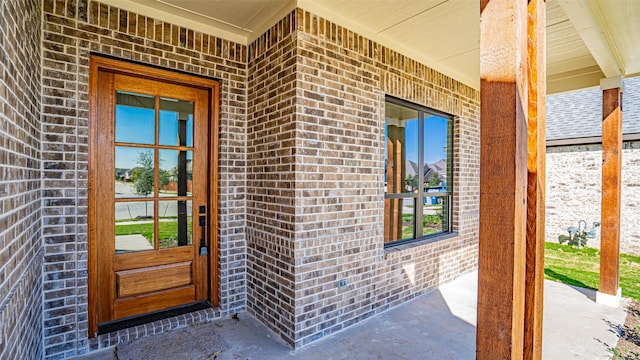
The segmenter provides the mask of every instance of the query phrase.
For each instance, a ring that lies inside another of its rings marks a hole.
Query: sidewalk
[[[118,359],[212,359],[223,360],[242,359],[271,360],[292,359],[319,360],[420,359],[475,359],[475,339],[477,271],[463,276],[449,284],[341,332],[325,338],[294,352],[272,333],[247,313],[239,314],[240,321],[226,319],[172,331],[166,336],[158,335],[146,338],[118,347]],[[559,360],[576,359],[609,359],[611,354],[608,349],[615,347],[618,337],[618,330],[624,322],[627,313],[622,307],[612,308],[594,303],[595,291],[576,288],[546,280],[545,287],[543,346],[543,359]],[[110,349],[81,359],[114,360],[114,351]],[[187,348],[181,353],[169,353],[169,349],[180,351],[180,346]],[[208,350],[196,350],[208,346]]]

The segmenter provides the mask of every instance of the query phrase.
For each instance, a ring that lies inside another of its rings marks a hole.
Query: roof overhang
[[[136,0],[100,0],[107,4],[247,45],[292,10],[299,7],[358,33],[387,47],[409,56],[442,73],[475,88],[479,88],[479,2],[470,0],[368,0],[365,7],[362,1],[352,0]],[[598,85],[601,78],[616,76],[630,77],[640,73],[640,2],[635,0],[600,1],[596,0],[547,0],[547,92],[552,93],[575,90]]]

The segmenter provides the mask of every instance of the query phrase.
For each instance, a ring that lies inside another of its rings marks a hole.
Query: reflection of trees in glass
[[[418,175],[410,176],[412,175],[407,175],[406,179],[405,179],[407,187],[408,186],[412,188],[410,189],[414,189],[418,187]]]
[[[132,175],[131,177],[135,187],[136,193],[146,196],[153,192],[154,175],[153,158],[153,153],[149,151],[137,153],[137,163],[139,166],[132,171]]]
[[[441,184],[440,176],[437,171],[433,170],[429,176],[428,180],[427,181],[427,185],[431,187],[438,186]]]
[[[152,151],[145,151],[137,154],[137,164],[140,166],[133,169],[131,177],[132,181],[134,184],[136,192],[137,193],[146,197],[153,192],[154,178],[154,168],[153,163],[154,157]],[[148,218],[148,205],[145,201],[145,218]]]
[[[174,181],[174,177],[171,171],[163,170],[164,169],[159,169],[159,182],[160,188],[164,188],[166,186],[172,181]]]

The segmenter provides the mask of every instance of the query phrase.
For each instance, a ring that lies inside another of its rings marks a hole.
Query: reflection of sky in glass
[[[425,140],[424,155],[424,161],[429,164],[434,163],[442,159],[446,159],[447,136],[448,124],[448,119],[437,116],[431,116],[429,117],[425,117],[425,127],[424,136]]]
[[[160,168],[164,170],[170,170],[176,167],[178,163],[178,150],[172,150],[160,149]],[[192,151],[187,151],[186,157],[187,161],[191,161],[193,156]]]
[[[425,118],[424,145],[424,162],[428,164],[434,163],[442,159],[446,159],[446,154],[445,149],[447,145],[447,137],[448,119],[437,116],[430,116],[427,114]],[[405,143],[406,159],[418,163],[418,122],[413,120],[407,120],[405,130]],[[388,130],[385,126],[385,137],[388,137]],[[385,154],[387,154],[386,145],[385,141]]]
[[[137,148],[129,147],[115,146],[115,167],[119,169],[131,169],[140,166],[137,161],[138,157],[138,153],[147,152],[153,153],[152,149]]]
[[[418,163],[418,149],[419,151],[418,142],[419,136],[418,127],[418,121],[415,119],[411,120],[405,120],[405,156],[406,160],[409,160]]]
[[[154,144],[154,139],[155,113],[153,109],[149,109],[120,105],[116,105],[116,115],[115,138],[117,142],[124,142],[144,144]]]
[[[160,110],[160,126],[159,143],[162,145],[167,145],[174,146],[179,145],[178,140],[178,112]],[[192,146],[193,138],[193,116],[191,113],[188,117],[187,123],[186,146]]]

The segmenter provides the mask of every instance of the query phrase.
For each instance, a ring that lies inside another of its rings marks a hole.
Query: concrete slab
[[[215,336],[219,335],[225,347],[215,354],[217,360],[255,359],[266,360],[297,359],[303,360],[428,359],[475,359],[477,272],[463,276],[455,281],[427,294],[294,352],[283,341],[247,313],[239,314],[240,321],[227,319],[193,327],[192,336],[203,342],[215,342]],[[624,322],[626,315],[623,305],[613,308],[595,303],[595,291],[582,289],[548,281],[545,284],[545,299],[543,345],[543,359],[559,360],[574,359],[609,359],[611,354],[608,349],[615,347],[620,329]],[[154,336],[139,340],[157,344],[144,351],[155,359],[168,359],[166,349],[173,347],[181,338],[170,334],[166,337]],[[93,354],[85,359],[111,359],[112,353]],[[208,354],[195,354],[187,359],[199,359]],[[119,360],[129,359],[117,349]]]

